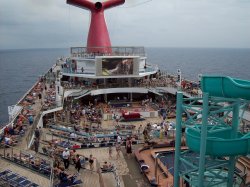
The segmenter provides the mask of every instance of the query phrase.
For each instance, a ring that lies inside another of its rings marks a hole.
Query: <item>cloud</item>
[[[250,10],[250,2],[243,0],[150,0],[127,0],[125,5],[105,11],[106,20],[113,45],[127,45],[181,47],[250,47]],[[85,46],[87,37],[90,20],[89,12],[80,8],[72,6],[66,4],[66,0],[24,0],[20,1],[12,0],[0,0],[1,5],[0,10],[0,49],[9,48],[58,47],[70,47],[70,45]]]
[[[56,3],[54,2],[56,1],[46,0],[41,0],[43,1],[39,0],[25,0],[31,5],[43,7],[48,7]]]

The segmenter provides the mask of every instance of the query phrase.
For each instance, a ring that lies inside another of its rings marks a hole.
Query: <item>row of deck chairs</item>
[[[116,140],[112,139],[108,141],[102,141],[98,143],[82,143],[80,146],[81,149],[88,148],[92,148],[105,147],[114,146],[116,142]],[[74,144],[68,141],[65,141],[63,140],[59,142],[58,141],[57,145],[64,148],[73,148],[74,150],[73,144],[74,146]],[[137,141],[133,141],[132,144],[135,145],[133,144],[138,144],[138,142]],[[122,144],[122,146],[125,146],[126,142],[124,141]],[[42,149],[44,150],[43,151],[46,155],[47,150]]]
[[[1,171],[0,174],[0,178],[8,183],[9,186],[14,187],[39,187],[39,185],[36,185],[38,184],[32,182],[25,177],[18,174],[12,171],[7,169],[8,170]]]
[[[71,142],[67,141],[61,141],[56,144],[59,146],[60,146],[64,148],[68,148],[73,146],[73,144]]]
[[[63,177],[64,178],[60,178],[60,176],[58,176],[60,180],[60,181],[59,183],[54,185],[54,187],[70,187],[77,186],[83,183],[83,181],[79,179],[77,179],[77,174],[76,174],[71,177],[72,178],[67,179]]]
[[[51,168],[50,163],[46,162],[45,160],[41,159],[41,164],[38,166],[37,167],[34,163],[34,157],[32,155],[28,154],[22,153],[22,157],[23,157],[27,158],[27,161],[23,161],[20,157],[14,157],[6,156],[2,158],[4,158],[19,165],[23,166],[37,172],[38,173],[43,175],[47,177],[50,177],[51,173]]]

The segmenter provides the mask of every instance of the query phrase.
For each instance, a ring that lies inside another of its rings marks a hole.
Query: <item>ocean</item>
[[[179,69],[181,70],[183,79],[184,78],[197,81],[199,74],[224,75],[250,80],[250,75],[249,71],[250,63],[250,49],[244,49],[200,48],[146,48],[147,58],[148,56],[147,63],[159,64],[160,70],[165,70],[170,73],[175,73]],[[39,78],[39,76],[46,72],[56,61],[56,59],[62,56],[69,56],[69,49],[20,49],[18,50],[0,50],[0,124],[8,122],[8,106],[13,105],[26,93]]]

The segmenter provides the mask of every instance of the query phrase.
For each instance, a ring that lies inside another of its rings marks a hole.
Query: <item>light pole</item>
[[[154,157],[155,161],[155,180],[157,185],[158,183],[157,177],[158,179],[157,174],[157,158],[159,155],[159,153],[156,153]]]
[[[198,74],[198,96],[201,97],[202,95],[201,84],[202,74]]]
[[[181,80],[182,82],[181,77],[181,70],[179,69],[177,69],[177,90],[180,90],[181,88]]]

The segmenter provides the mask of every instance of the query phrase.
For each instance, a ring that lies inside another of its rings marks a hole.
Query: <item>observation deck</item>
[[[88,47],[72,47],[70,57],[60,62],[61,67],[60,72],[61,70],[62,75],[70,77],[81,77],[95,79],[104,78],[129,78],[133,77],[136,78],[148,76],[154,74],[158,72],[158,66],[149,64],[146,61],[147,58],[145,52],[144,47],[110,47],[107,53],[103,52],[103,47],[94,47],[96,52],[88,52],[93,50]]]

